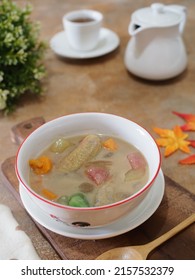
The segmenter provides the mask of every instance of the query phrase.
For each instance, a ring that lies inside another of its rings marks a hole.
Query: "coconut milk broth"
[[[111,151],[103,147],[96,157],[92,159],[89,162],[102,161],[106,161],[108,169],[109,169],[110,177],[106,182],[98,186],[87,177],[85,173],[86,167],[85,165],[73,172],[65,173],[61,172],[58,167],[58,163],[72,151],[85,136],[84,135],[66,139],[72,143],[63,153],[55,153],[51,151],[51,145],[43,151],[38,156],[44,155],[50,158],[53,164],[52,170],[48,173],[44,175],[36,175],[31,169],[29,176],[30,185],[34,191],[43,196],[41,192],[43,188],[47,188],[50,191],[56,194],[58,198],[65,195],[68,197],[76,193],[80,193],[82,192],[79,186],[83,183],[89,183],[93,185],[93,190],[88,192],[83,192],[87,199],[91,207],[109,204],[119,201],[128,197],[140,190],[146,183],[148,179],[148,165],[146,162],[145,173],[138,179],[127,181],[125,181],[125,174],[131,169],[127,156],[131,152],[137,151],[143,156],[134,146],[118,138],[112,137],[117,144],[118,148],[116,151]],[[102,142],[107,139],[111,136],[99,135]],[[57,202],[57,199],[53,200]]]

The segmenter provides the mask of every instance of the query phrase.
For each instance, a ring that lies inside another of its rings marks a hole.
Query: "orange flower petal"
[[[195,123],[191,122],[188,122],[188,123],[182,126],[181,127],[182,130],[185,131],[195,131]]]
[[[181,146],[179,147],[181,151],[185,152],[186,153],[190,153],[190,150],[187,144],[183,143],[179,145]],[[186,141],[185,140],[185,142],[186,142]]]
[[[195,164],[195,154],[192,155],[184,159],[179,161],[180,164],[188,165]]]
[[[195,140],[188,140],[190,144],[189,145],[195,148]]]
[[[179,127],[181,126],[175,126],[173,129],[174,133],[177,138],[186,139],[188,136],[188,134],[184,134],[181,128]]]
[[[170,145],[165,148],[165,151],[164,154],[166,158],[168,156],[175,152],[178,148],[178,145],[176,144],[172,145]]]
[[[172,137],[174,133],[173,132],[172,130],[167,129],[163,129],[156,127],[154,127],[153,130],[161,137],[167,137],[165,138],[170,137]]]
[[[173,114],[174,114],[182,118],[188,122],[189,121],[195,122],[195,115],[191,114],[187,114],[181,113],[174,111],[173,110]]]
[[[175,112],[172,113],[182,118],[186,121],[186,122],[187,123],[182,126],[181,127],[182,130],[185,131],[195,131],[195,115],[193,114],[186,114]]]
[[[159,134],[161,138],[156,139],[157,144],[161,147],[165,147],[165,151],[164,153],[165,157],[169,156],[177,150],[179,149],[184,152],[189,154],[190,150],[188,146],[190,145],[190,142],[185,140],[188,136],[188,134],[183,133],[182,129],[178,126],[174,126],[173,130],[165,129],[163,129],[155,127],[154,130],[157,134]]]
[[[165,138],[159,138],[155,140],[157,141],[155,142],[159,145],[157,146],[163,147],[167,147],[165,146],[169,145],[169,139]]]

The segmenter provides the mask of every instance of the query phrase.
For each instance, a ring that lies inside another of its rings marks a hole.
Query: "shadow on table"
[[[168,79],[164,80],[149,80],[138,77],[134,75],[127,70],[127,72],[130,78],[134,80],[139,82],[140,83],[149,85],[158,86],[156,85],[161,86],[166,86],[171,84],[175,84],[186,78],[186,77],[188,73],[188,69],[185,69],[184,72],[183,72],[179,75],[173,78]]]
[[[67,58],[57,55],[56,55],[59,60],[63,62],[65,62],[69,64],[85,65],[98,64],[114,58],[120,51],[120,45],[118,48],[113,51],[109,53],[98,57],[81,59]]]

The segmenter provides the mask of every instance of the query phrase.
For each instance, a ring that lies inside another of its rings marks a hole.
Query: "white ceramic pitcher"
[[[186,9],[184,6],[176,5],[165,5],[158,3],[153,3],[150,7],[139,9],[132,14],[129,30],[131,37],[126,48],[124,60],[126,68],[133,74],[146,79],[155,80],[162,80],[174,77],[183,72],[187,65],[187,55],[182,36],[186,20]]]

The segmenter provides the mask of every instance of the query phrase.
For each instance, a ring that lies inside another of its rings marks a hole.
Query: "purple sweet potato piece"
[[[144,168],[146,165],[146,161],[144,157],[138,152],[131,152],[131,153],[127,155],[127,158],[129,162],[132,169],[137,169]]]
[[[108,169],[103,167],[95,166],[91,165],[93,166],[88,167],[86,170],[86,174],[88,178],[94,182],[95,182],[96,185],[100,185],[104,183],[110,178],[110,174]]]

